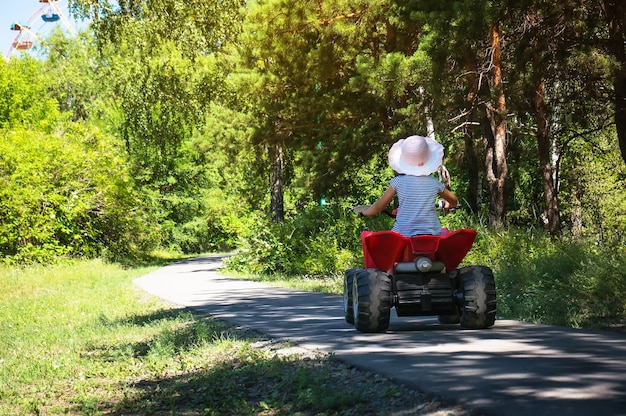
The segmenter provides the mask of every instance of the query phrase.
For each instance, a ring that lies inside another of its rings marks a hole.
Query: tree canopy
[[[97,222],[102,229],[91,233],[92,248],[79,248],[75,231],[51,231],[47,238],[27,239],[42,247],[49,238],[71,251],[101,252],[105,235],[116,236],[116,244],[148,247],[160,244],[188,251],[234,246],[246,224],[261,212],[279,222],[310,205],[372,203],[393,173],[387,165],[387,152],[392,142],[412,134],[433,135],[446,147],[445,163],[451,173],[453,186],[469,215],[486,216],[491,227],[544,227],[552,236],[619,235],[625,213],[626,61],[624,50],[625,7],[619,1],[559,0],[489,1],[300,1],[284,0],[228,1],[136,0],[112,1],[71,0],[73,13],[90,19],[90,26],[75,38],[55,31],[40,58],[12,57],[0,75],[0,129],[7,151],[0,166],[5,183],[40,167],[47,175],[39,194],[54,193],[74,198],[67,188],[88,188],[81,213],[74,212],[77,224]],[[49,155],[64,152],[85,154],[61,165],[90,184],[56,182]],[[69,204],[60,200],[27,216],[48,216],[24,223],[60,226]],[[16,255],[19,244],[17,223],[4,220],[3,255]],[[8,219],[27,196],[19,196],[18,188],[8,191],[4,209]],[[15,164],[17,151],[39,155],[25,172]],[[108,187],[105,176],[122,188]],[[96,209],[106,199],[110,210]]]

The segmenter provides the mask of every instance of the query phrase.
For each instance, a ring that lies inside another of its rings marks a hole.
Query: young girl
[[[355,207],[354,212],[368,217],[372,217],[382,212],[393,199],[397,193],[399,205],[394,226],[391,230],[408,237],[422,234],[441,235],[441,226],[436,211],[435,200],[438,195],[444,200],[444,209],[450,209],[456,207],[458,203],[456,195],[446,188],[444,184],[431,175],[435,172],[442,163],[443,155],[443,146],[432,138],[419,136],[411,136],[405,139],[401,139],[392,146],[389,153],[389,164],[398,175],[390,180],[390,185],[381,198],[371,205],[364,205]]]

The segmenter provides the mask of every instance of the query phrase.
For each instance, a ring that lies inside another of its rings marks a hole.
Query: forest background
[[[70,0],[71,12],[92,22],[88,28],[72,38],[58,30],[44,41],[36,58],[24,53],[0,64],[0,261],[10,265],[57,262],[67,258],[98,257],[126,264],[139,263],[160,249],[186,253],[238,250],[228,267],[239,272],[297,277],[311,280],[340,279],[344,270],[361,264],[359,232],[390,228],[390,219],[365,220],[352,215],[351,206],[376,201],[392,176],[386,156],[391,143],[412,134],[433,134],[446,148],[444,161],[452,177],[452,188],[462,201],[462,209],[441,218],[445,226],[476,228],[480,236],[465,262],[493,267],[498,285],[499,316],[575,326],[623,327],[626,310],[626,246],[626,6],[619,0],[507,1],[297,1]]]

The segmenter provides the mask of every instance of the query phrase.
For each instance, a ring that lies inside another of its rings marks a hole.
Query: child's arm
[[[444,204],[444,209],[450,209],[455,208],[458,204],[458,199],[456,195],[451,191],[449,189],[445,188],[439,195],[445,201]]]
[[[373,204],[369,208],[363,212],[363,215],[369,217],[373,217],[381,213],[391,202],[396,194],[395,189],[391,186],[389,186],[383,195]]]
[[[396,194],[395,189],[390,185],[383,195],[373,204],[369,206],[359,206],[358,213],[368,217],[373,217],[381,213],[391,202]],[[355,212],[357,211],[355,208]]]

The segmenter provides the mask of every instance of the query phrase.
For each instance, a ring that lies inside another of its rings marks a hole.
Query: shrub
[[[104,254],[114,258],[138,256],[150,249],[158,239],[158,230],[143,199],[139,197],[127,172],[124,158],[112,139],[78,124],[67,124],[67,130],[54,134],[48,134],[24,130],[0,131],[0,238],[0,249],[4,262],[50,262],[58,255],[93,256]]]
[[[208,189],[194,197],[189,196],[177,198],[183,202],[178,205],[185,204],[194,208],[177,209],[180,211],[190,211],[185,215],[179,215],[182,224],[170,219],[164,221],[165,239],[164,243],[169,249],[187,254],[231,250],[236,247],[240,235],[246,228],[250,217],[243,214],[246,206],[238,202],[236,196],[227,194],[219,189]]]
[[[274,223],[264,217],[257,217],[250,228],[243,235],[238,254],[229,261],[228,266],[233,270],[253,273],[268,274],[276,273],[300,276],[326,276],[342,274],[348,268],[362,265],[361,245],[359,236],[361,231],[367,228],[364,220],[354,215],[348,206],[336,205],[321,206],[313,204],[306,206],[282,223]],[[379,225],[375,229],[386,229],[389,225],[380,225],[385,219],[380,219],[369,225]]]
[[[554,240],[541,231],[514,229],[498,233],[480,230],[475,245],[466,259],[471,263],[488,265],[494,269],[498,291],[498,314],[503,317],[532,322],[565,325],[575,327],[607,327],[623,319],[626,308],[626,303],[621,295],[626,288],[626,251],[623,244],[608,242],[599,245],[596,241],[570,239]]]

